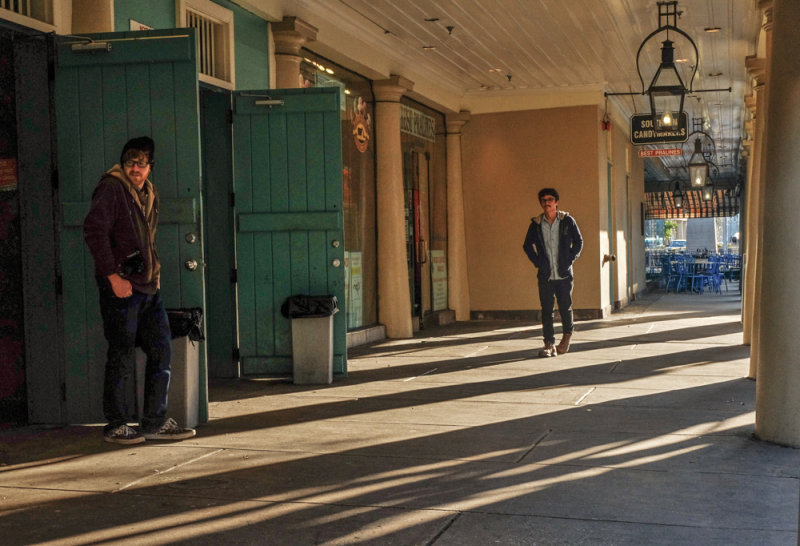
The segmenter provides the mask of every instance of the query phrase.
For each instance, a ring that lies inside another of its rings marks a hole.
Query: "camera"
[[[139,250],[135,250],[134,252],[126,256],[120,266],[120,272],[123,276],[127,277],[135,274],[139,274],[143,272],[145,267],[144,261]]]

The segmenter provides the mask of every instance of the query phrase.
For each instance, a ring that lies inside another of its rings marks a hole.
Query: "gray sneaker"
[[[124,424],[104,432],[104,441],[111,443],[121,444],[126,445],[137,444],[145,442],[145,437],[137,430]]]
[[[196,430],[189,428],[181,428],[173,418],[168,418],[160,428],[151,432],[143,432],[143,438],[149,440],[181,440],[191,438],[196,435]]]

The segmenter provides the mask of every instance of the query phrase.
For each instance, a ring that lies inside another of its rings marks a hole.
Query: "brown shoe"
[[[564,333],[562,337],[561,341],[556,348],[557,354],[563,354],[568,353],[570,345],[570,341],[572,334],[568,334]]]
[[[549,342],[545,342],[545,346],[539,350],[539,357],[553,357],[557,356],[557,352],[556,348],[553,343]]]

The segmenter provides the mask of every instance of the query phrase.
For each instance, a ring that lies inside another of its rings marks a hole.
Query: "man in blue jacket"
[[[544,213],[533,218],[526,235],[523,247],[529,259],[538,269],[537,277],[542,316],[544,346],[539,352],[540,357],[549,357],[568,352],[573,329],[572,297],[573,281],[573,270],[572,265],[579,256],[583,245],[583,240],[576,222],[567,212],[558,210],[559,194],[554,188],[544,188],[537,194]],[[554,306],[556,299],[561,319],[563,336],[560,343],[555,346],[554,319]]]

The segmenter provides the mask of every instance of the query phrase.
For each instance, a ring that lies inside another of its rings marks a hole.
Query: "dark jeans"
[[[573,281],[571,278],[554,281],[539,281],[538,289],[542,311],[542,319],[543,335],[545,343],[555,343],[554,320],[554,309],[555,299],[558,303],[558,307],[562,323],[562,332],[570,335],[573,331],[572,297]]]
[[[140,345],[147,358],[144,383],[144,407],[139,409],[141,427],[143,431],[151,431],[159,428],[166,418],[170,377],[171,335],[166,311],[159,292],[153,295],[144,294],[134,291],[132,296],[125,298],[116,298],[106,280],[99,281],[100,291],[100,307],[103,320],[104,334],[108,344],[103,400],[104,415],[108,422],[107,430],[136,419],[135,372],[135,347]]]

